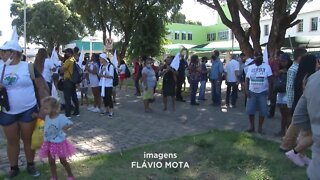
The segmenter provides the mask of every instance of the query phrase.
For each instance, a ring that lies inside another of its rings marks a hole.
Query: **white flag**
[[[267,46],[266,46],[263,53],[263,62],[268,63],[268,53]]]
[[[51,58],[50,58],[56,66],[59,66],[60,65],[59,60],[58,54],[57,53],[55,49],[52,50]]]
[[[19,42],[18,41],[19,37],[17,33],[16,26],[13,26],[13,30],[11,38],[11,40]]]
[[[178,71],[180,63],[180,53],[177,53],[170,65],[171,67],[177,71]]]
[[[118,63],[116,49],[114,52],[113,58],[112,56],[112,61],[111,62],[115,67],[116,69],[118,67]]]
[[[84,55],[83,46],[79,57],[78,65],[81,67],[82,67],[82,64],[84,60]]]

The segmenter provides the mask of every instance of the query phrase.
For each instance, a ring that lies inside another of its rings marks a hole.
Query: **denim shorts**
[[[256,93],[249,91],[249,93],[250,99],[249,97],[247,98],[246,113],[249,115],[255,115],[256,110],[258,109],[259,111],[259,115],[262,117],[266,117],[268,114],[267,95],[267,91],[262,92],[260,93]]]
[[[16,122],[22,122],[26,123],[31,122],[35,119],[32,118],[32,114],[38,112],[38,108],[37,105],[32,108],[28,110],[18,114],[9,114],[2,112],[0,112],[0,125],[4,126],[8,126]]]
[[[287,98],[286,93],[277,93],[277,98],[276,103],[280,105],[287,105]]]

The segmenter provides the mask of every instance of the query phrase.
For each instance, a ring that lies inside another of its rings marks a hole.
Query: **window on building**
[[[228,31],[224,31],[218,32],[218,40],[228,40],[229,38],[229,31],[227,30]]]
[[[179,32],[175,32],[175,38],[173,39],[177,40],[181,39],[179,37]]]
[[[264,25],[264,35],[267,36],[269,35],[269,25]]]
[[[181,36],[182,40],[186,40],[186,32],[182,32]]]
[[[303,20],[301,20],[297,26],[297,32],[303,32]]]
[[[313,17],[315,18],[311,18],[311,31],[317,31],[318,27],[318,17]]]
[[[215,41],[216,39],[216,33],[212,32],[210,33],[208,33],[207,36],[207,41]]]
[[[188,34],[188,40],[192,40],[192,33],[190,31]]]

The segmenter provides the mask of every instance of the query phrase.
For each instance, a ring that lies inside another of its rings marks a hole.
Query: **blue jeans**
[[[246,113],[249,115],[254,115],[258,107],[260,115],[258,116],[262,117],[266,117],[268,114],[268,109],[267,100],[268,92],[266,91],[260,93],[256,93],[249,91],[249,97],[248,95],[247,100]]]
[[[197,94],[198,85],[199,81],[190,81],[190,97],[191,103],[196,103],[196,92]]]
[[[232,105],[236,105],[236,101],[238,96],[238,86],[236,82],[228,82],[227,85],[226,100],[226,104],[229,105],[230,99],[230,94],[231,96],[231,103]],[[232,89],[232,93],[231,91]]]
[[[221,105],[221,82],[217,80],[211,80],[211,89],[212,101],[214,105]]]
[[[199,98],[198,96],[199,101],[200,100],[204,100],[205,98],[206,83],[206,81],[200,81]]]

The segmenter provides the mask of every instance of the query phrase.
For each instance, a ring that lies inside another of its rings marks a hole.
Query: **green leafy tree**
[[[138,40],[133,38],[137,36],[148,39],[148,40],[152,39],[152,42],[146,43],[150,45],[152,43],[161,41],[162,37],[158,34],[165,34],[165,23],[161,23],[170,21],[169,15],[178,12],[182,4],[182,0],[143,0],[145,1],[137,0],[105,0],[109,8],[109,14],[111,14],[114,20],[114,25],[115,33],[122,37],[119,45],[121,45],[120,53],[119,55],[120,59],[124,57],[128,47],[130,46],[130,50],[131,54],[138,54],[135,52],[146,53],[141,55],[149,55],[153,54],[148,50],[142,49],[136,50]],[[161,33],[157,31],[151,30],[148,33],[148,37],[154,36],[154,38],[158,38],[158,41],[156,41],[152,38],[146,38],[145,34],[140,34],[146,27],[150,28],[157,22],[150,22],[148,18],[153,19],[157,15],[157,19],[161,21],[160,23],[164,26],[158,29]],[[147,18],[149,24],[147,26],[145,21]],[[157,49],[156,47],[151,49]],[[160,47],[157,48],[160,49]]]
[[[260,39],[260,35],[261,31],[260,26],[260,20],[261,14],[264,15],[267,13],[273,17],[272,22],[271,31],[269,36],[268,47],[269,54],[272,54],[281,48],[283,42],[285,38],[285,34],[287,29],[299,23],[299,20],[295,20],[298,14],[304,5],[308,0],[237,0],[196,0],[199,2],[206,5],[211,8],[217,11],[222,21],[226,26],[230,28],[238,41],[241,49],[244,53],[248,55],[252,55],[256,52],[261,52]],[[241,27],[240,14],[245,18],[249,25],[249,27]],[[224,4],[228,7],[230,14],[230,18],[227,17],[226,13],[223,8]],[[252,42],[252,46],[250,42],[250,38]]]
[[[186,16],[182,13],[180,12],[176,12],[178,13],[173,14],[171,17],[170,21],[173,23],[189,24],[194,25],[202,25],[202,23],[198,21],[196,21],[186,20]]]
[[[69,5],[67,1],[49,0],[45,0],[29,6],[27,8],[27,41],[30,42],[42,45],[50,50],[52,50],[55,45],[66,44],[73,40],[77,39],[85,33],[84,26],[80,20],[80,16],[74,12],[70,10]],[[14,18],[12,24],[17,26],[18,33],[22,34],[23,30],[23,0],[14,0],[11,6],[11,14]]]
[[[135,30],[134,35],[131,39],[128,51],[128,55],[132,57],[136,57],[142,55],[152,56],[156,56],[160,54],[164,50],[161,47],[165,40],[166,36],[166,29],[165,27],[166,23],[164,19],[159,16],[158,15],[158,9],[154,7],[153,7],[147,15],[142,19],[141,18],[141,23],[137,26]]]
[[[107,33],[108,31],[108,38],[111,38],[113,27],[114,22],[113,21],[113,17],[109,10],[109,7],[107,3],[103,0],[96,0],[93,4],[92,0],[72,0],[71,3],[72,7],[74,8],[77,13],[81,15],[81,19],[85,25],[89,30],[92,34],[97,30],[102,31],[103,35],[103,40],[104,44],[106,43]]]
[[[186,18],[185,14],[184,14],[180,12],[176,13],[171,16],[171,22],[174,23],[180,23],[185,24],[186,22]]]

